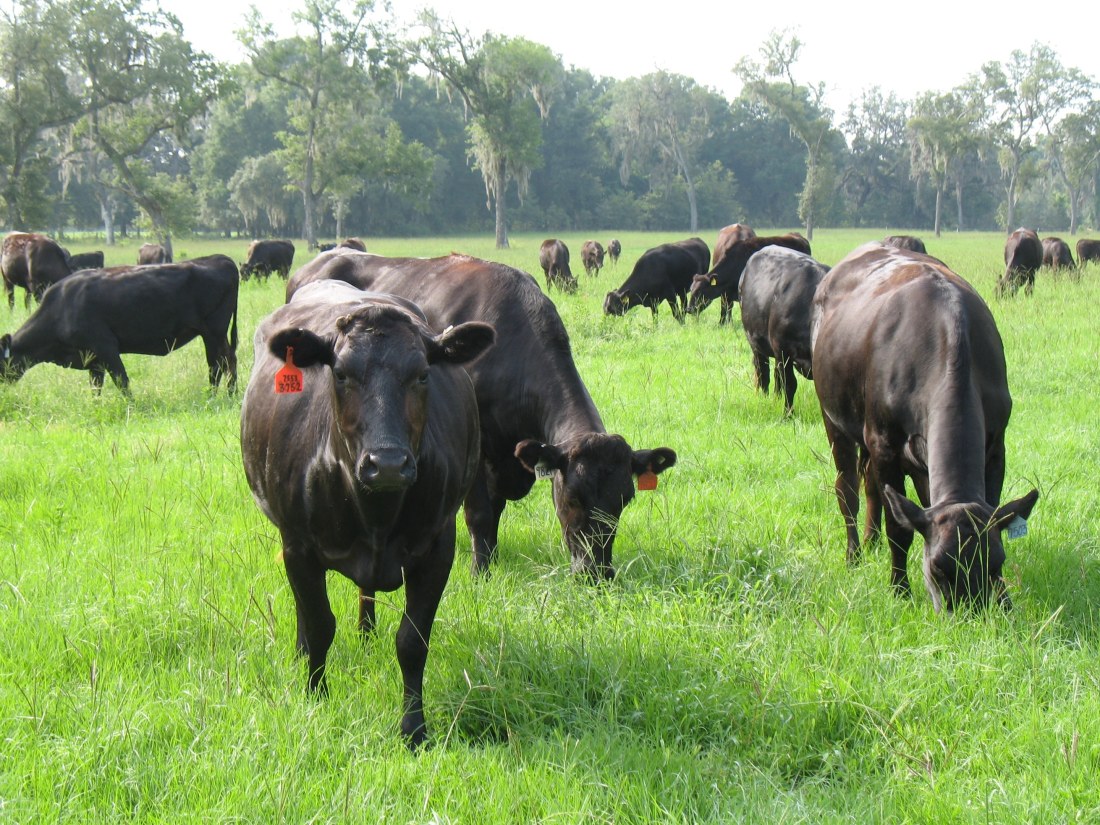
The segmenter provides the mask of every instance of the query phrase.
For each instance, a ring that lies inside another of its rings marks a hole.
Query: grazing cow
[[[892,235],[885,237],[882,241],[883,244],[897,248],[909,250],[923,254],[928,254],[924,243],[920,238],[909,235]]]
[[[687,294],[694,277],[708,267],[710,251],[703,239],[695,238],[660,245],[644,252],[637,261],[630,275],[620,288],[607,294],[604,304],[604,314],[621,316],[635,306],[643,305],[650,308],[655,320],[660,302],[667,301],[677,322],[684,323]]]
[[[255,362],[240,414],[243,467],[257,505],[281,533],[282,558],[297,608],[297,650],[308,657],[308,687],[311,692],[327,693],[326,659],[336,628],[327,592],[326,571],[337,571],[360,587],[359,628],[366,635],[375,629],[375,594],[405,586],[405,605],[395,639],[404,697],[400,729],[413,749],[426,739],[422,698],[424,669],[434,619],[454,558],[456,513],[476,474],[479,454],[478,412],[472,382],[461,366],[479,355],[494,342],[493,327],[482,323],[460,324],[437,335],[414,304],[392,296],[363,292],[345,283],[312,283],[261,322],[254,339]],[[276,375],[288,360],[301,369],[299,386],[276,396]]]
[[[676,454],[668,448],[633,450],[622,436],[608,433],[573,361],[568,334],[553,304],[530,275],[500,264],[459,255],[430,259],[385,257],[336,249],[312,260],[292,276],[286,289],[289,297],[305,283],[325,279],[342,280],[364,289],[398,294],[420,306],[434,328],[478,320],[492,323],[498,335],[497,346],[468,368],[475,385],[481,422],[481,462],[478,476],[465,501],[465,519],[472,542],[474,573],[486,572],[497,548],[499,523],[507,502],[521,499],[529,493],[537,476],[552,476],[554,502],[574,572],[593,578],[613,578],[612,550],[620,514],[635,495],[634,477],[645,475],[647,481],[675,463]]]
[[[885,526],[892,556],[891,582],[898,595],[911,593],[905,559],[915,530],[924,536],[924,580],[936,611],[969,600],[982,603],[992,597],[1008,605],[1001,572],[1005,556],[1000,533],[1016,518],[1027,519],[1037,499],[1037,490],[999,507],[1005,469],[1005,433],[1011,410],[1003,347],[993,316],[976,291],[940,261],[872,242],[853,251],[823,278],[814,300],[812,373],[837,471],[836,492],[847,533],[847,558],[854,563],[861,552],[855,521],[859,510],[858,475],[863,472],[867,507],[864,541],[876,539],[885,500]],[[905,476],[911,477],[922,506],[905,498]]]
[[[769,359],[774,359],[776,392],[784,394],[785,414],[791,415],[796,387],[795,369],[807,379],[812,379],[811,322],[815,289],[829,269],[804,253],[775,245],[763,249],[751,256],[743,272],[740,290],[741,317],[744,331],[752,351],[757,385],[766,394],[769,388]]]
[[[1062,268],[1076,268],[1069,245],[1060,238],[1051,236],[1041,239],[1042,251],[1042,266],[1056,270]]]
[[[1082,266],[1089,261],[1100,261],[1100,240],[1090,239],[1080,239],[1076,245],[1078,266]]]
[[[41,305],[15,333],[0,337],[0,371],[6,380],[18,380],[30,367],[43,362],[89,371],[94,388],[101,389],[107,372],[122,392],[129,394],[129,380],[120,356],[123,352],[164,356],[200,336],[205,346],[211,387],[217,387],[223,375],[228,375],[227,386],[231,392],[236,383],[237,305],[238,272],[232,260],[222,254],[173,264],[133,266],[78,271],[46,290]]]
[[[246,255],[246,261],[240,265],[241,280],[246,281],[253,275],[266,280],[274,271],[284,279],[288,278],[293,261],[295,250],[293,243],[287,240],[255,240],[249,245]]]
[[[586,240],[582,246],[582,260],[586,274],[590,276],[598,275],[604,263],[605,250],[599,242],[594,240]]]
[[[999,298],[1008,289],[1013,297],[1022,284],[1026,295],[1032,295],[1036,271],[1041,267],[1043,259],[1043,248],[1036,232],[1025,228],[1019,228],[1010,234],[1006,242],[1004,255],[1006,266],[1005,276],[997,282],[996,294]]]
[[[570,268],[568,247],[560,239],[547,239],[541,244],[539,257],[540,265],[544,272],[548,293],[552,287],[556,287],[567,293],[575,293],[578,283]]]
[[[724,256],[707,273],[696,275],[690,285],[687,312],[694,314],[702,312],[716,297],[721,299],[720,325],[727,324],[731,316],[733,302],[739,301],[739,284],[746,265],[753,254],[767,246],[780,246],[811,255],[810,245],[802,235],[793,232],[779,236],[757,236],[737,242],[730,246]]]
[[[62,247],[46,236],[35,233],[11,233],[5,237],[0,248],[0,267],[10,311],[14,309],[14,290],[17,285],[25,289],[25,306],[29,308],[32,293],[36,301],[41,302],[43,294],[50,285],[66,277],[71,273],[66,254]]]
[[[613,239],[608,243],[607,250],[607,254],[613,266],[617,264],[622,251],[621,242],[617,239]]]
[[[71,271],[74,272],[86,269],[94,269],[103,268],[105,264],[104,252],[100,251],[94,251],[92,252],[80,253],[68,256],[68,263]]]
[[[741,241],[757,237],[755,231],[746,224],[735,223],[722,228],[719,232],[712,255],[711,264],[711,270],[722,260],[733,245]]]
[[[172,263],[172,259],[165,248],[161,244],[146,243],[139,248],[137,262],[139,265]]]

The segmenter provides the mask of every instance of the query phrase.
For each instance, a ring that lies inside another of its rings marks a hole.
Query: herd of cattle
[[[225,255],[122,267],[75,270],[76,260],[45,236],[17,232],[4,239],[0,260],[10,307],[18,284],[41,305],[14,334],[0,337],[0,370],[12,380],[40,361],[87,370],[98,388],[108,372],[124,392],[129,384],[120,353],[164,354],[199,336],[206,347],[210,384],[235,386],[238,281],[277,273],[287,278],[286,301],[255,330],[253,370],[241,408],[241,448],[245,474],[258,506],[280,531],[283,560],[297,608],[297,649],[309,659],[308,689],[324,693],[326,659],[336,628],[326,589],[326,571],[337,570],[360,588],[359,629],[368,634],[375,626],[375,594],[404,586],[406,602],[396,639],[405,692],[400,728],[414,748],[425,739],[421,684],[433,621],[454,558],[457,511],[463,506],[475,573],[487,573],[498,546],[499,525],[506,503],[526,497],[537,478],[551,477],[554,503],[574,572],[597,581],[614,577],[612,553],[619,517],[639,489],[650,489],[678,457],[668,446],[638,449],[607,429],[574,363],[567,331],[548,293],[576,289],[565,243],[551,238],[539,249],[547,289],[519,269],[458,254],[432,259],[370,255],[356,238],[325,250],[290,276],[295,248],[289,241],[254,241],[240,267]],[[853,563],[861,551],[857,525],[861,480],[865,500],[864,545],[886,532],[892,556],[891,584],[900,595],[910,592],[905,559],[915,531],[924,536],[923,578],[936,610],[993,601],[1005,603],[1003,530],[1019,530],[1037,501],[1038,491],[1002,504],[1006,432],[1011,410],[1003,346],[991,312],[978,293],[912,236],[894,236],[858,247],[831,269],[812,258],[809,242],[797,233],[763,237],[737,223],[722,230],[713,251],[698,237],[648,249],[603,306],[609,316],[667,301],[678,321],[719,299],[725,324],[738,303],[759,387],[767,392],[771,362],[789,414],[798,374],[813,380],[837,473],[835,489]],[[1046,254],[1052,266],[1073,265],[1066,244],[1019,229],[1008,237],[999,292],[1030,288]],[[585,242],[581,257],[590,278],[621,254],[621,243]],[[1079,242],[1079,262],[1100,258],[1100,241]],[[907,476],[920,503],[904,497]]]

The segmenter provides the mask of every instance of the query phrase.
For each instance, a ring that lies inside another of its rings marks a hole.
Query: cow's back
[[[935,405],[959,392],[980,406],[989,432],[1006,427],[1011,407],[1002,342],[990,311],[975,289],[936,259],[872,242],[852,252],[826,275],[815,294],[812,334],[814,380],[824,412],[856,441],[862,441],[864,421],[892,422],[906,432],[925,433],[928,414]]]
[[[49,288],[43,298],[41,312],[53,319],[60,337],[66,340],[79,340],[83,336],[109,330],[117,340],[123,351],[148,354],[164,354],[174,342],[179,344],[210,331],[212,319],[224,320],[223,331],[236,313],[238,277],[236,266],[228,256],[216,255],[174,264],[128,266],[80,271]]]
[[[553,303],[530,275],[507,266],[457,254],[436,258],[392,258],[347,250],[333,250],[320,255],[300,269],[287,284],[288,301],[305,283],[328,279],[342,280],[364,290],[400,295],[419,306],[432,326],[439,329],[469,321],[483,321],[496,327],[498,344],[467,368],[476,383],[483,421],[490,416],[492,429],[510,433],[516,430],[540,431],[527,420],[554,407],[583,408],[588,419],[600,419],[573,362],[568,334]],[[511,452],[516,443],[501,448]]]

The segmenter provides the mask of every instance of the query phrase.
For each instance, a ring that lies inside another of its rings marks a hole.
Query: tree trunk
[[[941,235],[941,215],[943,195],[946,187],[944,182],[937,186],[935,201],[934,226],[934,234],[938,239]]]
[[[963,218],[963,190],[961,177],[956,177],[956,194],[957,220],[957,231],[961,231],[964,229]]]
[[[504,162],[502,158],[497,164],[497,188],[494,194],[495,218],[495,240],[497,249],[505,249],[509,248],[506,226],[506,208],[505,199],[508,181],[506,175]]]

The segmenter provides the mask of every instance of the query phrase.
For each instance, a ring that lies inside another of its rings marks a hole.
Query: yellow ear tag
[[[711,279],[710,284],[711,286],[715,286],[717,285],[717,281],[716,277]]]
[[[630,305],[630,299],[628,295],[624,295],[622,299],[622,304],[623,302],[624,307]]]

